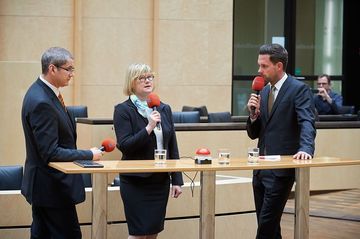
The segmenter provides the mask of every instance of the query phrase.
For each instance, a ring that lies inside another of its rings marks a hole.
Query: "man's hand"
[[[176,198],[180,197],[179,196],[182,192],[182,191],[181,187],[177,185],[173,185],[171,188],[171,197]]]
[[[294,159],[301,160],[308,160],[312,159],[312,156],[309,154],[305,152],[301,151],[298,152],[294,155],[293,156]]]
[[[96,161],[100,160],[102,156],[104,153],[104,152],[99,149],[95,147],[94,147],[90,149],[92,151],[93,155],[93,156],[92,160]]]
[[[327,91],[325,88],[318,88],[319,92],[318,95],[320,95],[324,101],[326,101],[330,104],[332,104],[332,100]]]
[[[253,93],[250,96],[250,98],[247,104],[247,107],[250,113],[250,117],[253,119],[255,119],[260,113],[260,104],[261,96]],[[255,108],[255,111],[253,115],[252,111],[253,113],[252,107]]]

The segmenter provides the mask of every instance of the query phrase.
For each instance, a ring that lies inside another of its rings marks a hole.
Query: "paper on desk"
[[[262,156],[258,157],[261,159],[259,160],[270,161],[279,161],[281,160],[281,156],[279,155],[265,155],[267,156]]]

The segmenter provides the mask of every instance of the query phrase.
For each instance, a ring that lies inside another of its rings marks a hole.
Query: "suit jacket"
[[[136,107],[129,98],[124,102],[115,106],[114,115],[114,126],[117,139],[117,147],[122,153],[122,160],[129,160],[154,159],[154,151],[157,147],[155,132],[153,132],[149,135],[145,128],[148,124],[148,120],[139,114]],[[170,106],[161,102],[160,106],[157,109],[161,115],[161,124],[163,135],[163,143],[164,147],[167,151],[167,159],[179,159],[178,149],[175,131],[173,122],[171,109]],[[183,181],[181,173],[171,173],[172,185],[183,185]],[[139,174],[125,174],[128,175],[143,177],[147,177],[151,175],[151,173],[141,173]]]
[[[84,182],[81,175],[77,175],[65,174],[48,166],[48,162],[63,161],[72,161],[78,159],[92,159],[92,152],[89,150],[76,150],[76,139],[75,122],[64,109],[54,92],[43,82],[39,78],[30,87],[25,96],[23,101],[22,112],[22,123],[25,137],[26,149],[26,158],[21,191],[29,203],[37,206],[52,207],[65,207],[79,203],[85,200]]]
[[[342,105],[343,101],[342,96],[330,90],[329,95],[332,100],[332,104],[330,104],[325,100],[323,100],[322,96],[318,95],[315,95],[314,97],[314,101],[315,107],[320,115],[333,114],[339,114],[339,109]]]
[[[249,117],[247,123],[247,133],[251,139],[259,138],[258,143],[261,155],[292,155],[300,151],[304,151],[311,155],[314,154],[315,145],[314,141],[316,133],[315,124],[315,119],[313,97],[309,87],[302,82],[297,80],[290,76],[288,76],[279,91],[271,112],[268,112],[268,100],[270,89],[270,84],[265,87],[260,93],[261,97],[260,108],[260,115],[252,124]],[[294,169],[273,170],[274,174],[278,176],[290,176],[294,175]],[[259,171],[254,171],[255,174]]]

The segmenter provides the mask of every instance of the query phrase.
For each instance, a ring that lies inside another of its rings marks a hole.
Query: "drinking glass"
[[[218,163],[221,164],[229,164],[230,162],[230,150],[228,149],[219,149],[218,152]]]
[[[248,150],[248,163],[251,164],[258,164],[259,162],[259,148],[255,147],[249,147]]]
[[[155,149],[154,153],[155,165],[165,165],[166,163],[166,149]]]

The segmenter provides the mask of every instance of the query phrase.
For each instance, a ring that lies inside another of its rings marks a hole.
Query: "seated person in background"
[[[338,114],[338,110],[342,105],[343,100],[342,96],[336,93],[331,90],[331,83],[330,76],[326,74],[325,74],[318,76],[317,82],[318,88],[318,92],[314,97],[314,99],[315,107],[319,115],[334,114]]]

